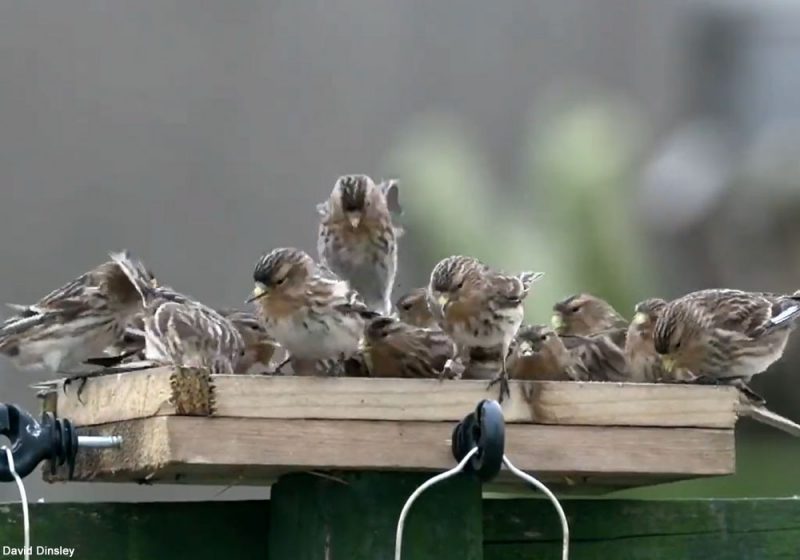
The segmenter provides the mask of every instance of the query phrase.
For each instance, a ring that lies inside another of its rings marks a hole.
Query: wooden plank
[[[693,560],[760,560],[795,559],[800,549],[800,501],[796,498],[783,499],[641,501],[629,500],[567,500],[562,503],[569,518],[571,531],[571,560],[610,558],[617,560]],[[485,560],[526,560],[530,558],[557,558],[560,550],[560,526],[550,503],[543,500],[484,500]]]
[[[160,417],[111,424],[85,430],[94,433],[122,434],[125,439],[122,450],[86,451],[79,455],[75,473],[78,480],[100,479],[112,481],[147,480],[174,481],[176,475],[224,481],[248,476],[267,476],[276,472],[318,469],[367,470],[444,470],[454,465],[449,446],[453,424],[433,422],[280,420],[188,417]],[[507,430],[507,452],[518,467],[538,473],[546,478],[581,484],[585,479],[644,478],[653,483],[667,479],[726,474],[734,472],[734,439],[732,430],[525,425],[508,425]]]
[[[485,381],[456,380],[440,382],[436,380],[289,377],[271,378],[252,376],[215,376],[213,380],[215,396],[215,415],[229,417],[438,421],[458,421],[482,399],[494,397],[494,392],[487,392]],[[738,394],[734,388],[681,385],[554,382],[511,382],[512,398],[503,405],[506,422],[572,425],[608,425],[731,428],[735,425]]]
[[[233,502],[135,503],[94,503],[76,504],[64,503],[30,504],[31,531],[33,551],[31,558],[67,558],[71,556],[39,553],[37,547],[65,548],[73,550],[72,559],[111,560],[147,560],[163,558],[190,558],[194,560],[218,560],[222,558],[235,558],[245,560],[264,560],[267,556],[267,543],[264,537],[269,522],[269,503],[265,501]],[[23,548],[23,529],[21,507],[17,504],[1,504],[0,510],[0,552],[4,558],[23,558],[22,554],[3,553],[3,546]]]
[[[270,557],[277,559],[308,560],[389,560],[394,558],[395,532],[399,514],[407,498],[428,476],[411,473],[373,473],[342,473],[339,481],[300,474],[289,475],[280,479],[272,489],[270,531],[268,536]],[[422,495],[409,513],[404,533],[402,558],[406,559],[481,560],[483,556],[481,489],[477,479],[459,477],[442,483]]]
[[[481,400],[494,397],[494,392],[487,392],[485,381],[439,381],[433,380],[247,376],[243,375],[211,375],[212,388],[207,387],[204,376],[188,376],[183,386],[176,384],[177,373],[162,368],[89,379],[79,403],[75,389],[58,397],[58,414],[84,426],[162,415],[201,414],[211,409],[215,416],[280,419],[381,420],[458,422]],[[511,382],[512,398],[503,404],[506,422],[571,425],[650,426],[731,428],[735,425],[738,392],[730,387],[674,385],[556,382]]]
[[[214,404],[209,374],[203,370],[163,368],[151,369],[97,377],[88,380],[79,398],[78,393],[80,383],[69,384],[66,394],[59,390],[57,400],[57,415],[72,420],[78,427],[125,420],[177,414],[190,415],[209,415]]]

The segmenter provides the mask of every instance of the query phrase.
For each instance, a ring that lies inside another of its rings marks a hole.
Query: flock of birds
[[[392,302],[399,240],[404,230],[393,221],[400,212],[398,181],[375,182],[365,174],[339,177],[327,201],[319,205],[318,261],[297,248],[276,248],[259,259],[253,273],[252,310],[214,309],[161,283],[145,265],[127,252],[114,253],[109,260],[30,305],[11,305],[16,314],[0,326],[0,351],[23,369],[47,369],[69,380],[152,365],[204,368],[218,374],[247,373],[257,367],[270,374],[489,379],[489,386],[499,385],[501,402],[508,394],[508,379],[720,383],[737,385],[754,401],[762,401],[746,384],[780,358],[800,312],[800,292],[789,295],[722,289],[697,291],[671,301],[649,299],[637,304],[630,323],[604,300],[584,292],[555,303],[552,325],[523,325],[523,302],[543,273],[503,274],[468,256],[451,256],[437,263],[425,285]],[[89,373],[88,365],[100,367]]]

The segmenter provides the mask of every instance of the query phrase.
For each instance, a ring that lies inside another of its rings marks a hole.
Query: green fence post
[[[415,473],[364,472],[337,475],[338,480],[306,474],[293,474],[282,477],[272,488],[269,544],[270,560],[394,560],[396,525],[403,505],[412,492],[431,475]],[[428,489],[415,503],[406,521],[403,544],[403,560],[482,560],[482,519],[481,488],[477,480],[462,474]]]

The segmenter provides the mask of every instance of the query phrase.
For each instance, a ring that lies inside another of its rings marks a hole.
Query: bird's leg
[[[510,389],[508,381],[508,376],[506,368],[506,358],[507,350],[504,346],[501,359],[501,372],[491,380],[487,387],[487,390],[492,388],[495,384],[500,383],[500,391],[498,401],[498,403],[502,404],[506,397],[510,398]]]

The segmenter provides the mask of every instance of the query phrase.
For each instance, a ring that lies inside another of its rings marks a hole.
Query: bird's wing
[[[398,215],[402,215],[403,212],[402,207],[399,201],[399,181],[395,179],[383,180],[378,186],[385,198],[388,210],[393,214]]]
[[[582,364],[591,380],[606,381],[621,381],[627,379],[627,362],[623,351],[606,335],[594,335],[592,336],[561,336],[563,343]]]
[[[517,276],[510,276],[495,274],[488,279],[490,286],[491,293],[496,293],[499,301],[503,304],[510,306],[516,306],[526,297],[531,284],[543,276],[543,273],[525,272]]]
[[[760,336],[765,330],[774,326],[772,321],[777,315],[782,322],[785,317],[780,317],[781,313],[790,309],[790,298],[774,297],[764,294],[746,292],[734,290],[707,291],[707,297],[698,299],[696,303],[712,316],[714,327],[752,337]]]
[[[231,369],[244,349],[244,342],[239,333],[232,323],[213,310],[198,302],[190,303],[171,300],[162,300],[153,313],[152,320],[148,322],[148,339],[155,338],[158,345],[176,365],[184,365],[186,361],[199,362],[210,368],[219,363],[227,363]],[[233,371],[217,371],[217,373],[233,373]]]

